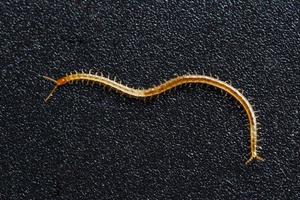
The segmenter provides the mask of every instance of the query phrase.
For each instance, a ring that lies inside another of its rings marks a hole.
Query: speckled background
[[[244,1],[178,1],[98,1],[0,1],[0,77],[1,85],[0,110],[0,199],[197,199],[300,199],[299,146],[299,102],[300,98],[299,31],[299,1],[255,1],[251,3]],[[46,105],[43,100],[52,88],[52,83],[41,78],[41,74],[57,78],[68,72],[81,69],[98,71],[122,81],[133,87],[148,87],[180,74],[195,72],[215,75],[225,81],[230,80],[235,87],[243,89],[245,96],[253,98],[252,102],[259,111],[261,155],[265,158],[265,162],[254,162],[247,167],[244,163],[248,158],[249,135],[245,113],[233,99],[227,97],[215,88],[200,85],[180,88],[149,102],[133,100],[96,86],[75,85],[62,87]]]

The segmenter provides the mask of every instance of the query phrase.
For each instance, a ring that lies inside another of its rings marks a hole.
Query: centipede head
[[[45,79],[50,81],[53,82],[54,82],[55,86],[54,87],[51,91],[50,93],[44,100],[46,103],[50,98],[51,97],[52,97],[54,93],[58,88],[60,86],[59,82],[55,80],[52,78],[45,76],[42,77],[45,78]]]

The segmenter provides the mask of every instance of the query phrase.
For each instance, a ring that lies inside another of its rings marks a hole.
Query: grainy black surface
[[[259,1],[250,3],[245,1],[200,2],[196,1],[144,1],[56,1],[0,1],[0,78],[1,84],[0,117],[0,199],[300,199],[299,150],[299,102],[300,98],[299,31],[299,1]],[[214,88],[202,86],[182,87],[150,102],[142,102],[124,97],[96,86],[75,85],[62,87],[47,105],[42,101],[52,87],[51,83],[42,79],[39,75],[48,75],[57,78],[68,72],[81,69],[98,71],[114,76],[131,86],[147,87],[179,74],[194,72],[217,75],[223,81],[231,80],[233,85],[244,90],[246,97],[253,97],[252,101],[260,112],[259,121],[262,125],[259,134],[264,162],[255,162],[248,166],[244,164],[248,157],[249,136],[246,117],[235,101]]]

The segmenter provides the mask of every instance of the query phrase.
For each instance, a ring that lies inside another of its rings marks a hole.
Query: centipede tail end
[[[255,156],[251,156],[245,163],[246,165],[250,164],[253,160],[263,161],[265,160],[261,157],[257,155]]]

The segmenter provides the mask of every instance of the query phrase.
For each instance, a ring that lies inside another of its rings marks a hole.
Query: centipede
[[[170,79],[158,85],[144,89],[138,88],[130,87],[120,81],[116,81],[116,78],[112,78],[102,75],[104,74],[93,73],[91,69],[88,73],[83,71],[79,72],[75,71],[67,74],[56,80],[47,76],[42,77],[54,83],[54,87],[49,94],[44,100],[46,103],[52,97],[57,89],[62,86],[66,85],[80,82],[88,84],[99,84],[110,89],[112,89],[121,94],[132,98],[141,99],[145,99],[154,97],[163,94],[168,91],[174,88],[184,85],[189,84],[202,84],[212,86],[219,89],[234,98],[241,106],[246,113],[249,127],[250,137],[250,157],[245,163],[246,165],[250,163],[254,160],[265,160],[260,156],[258,154],[258,125],[256,113],[253,108],[251,104],[239,89],[237,89],[227,82],[222,81],[212,76],[194,74],[190,74],[182,75]]]

